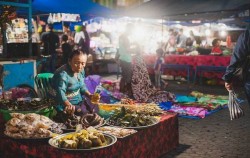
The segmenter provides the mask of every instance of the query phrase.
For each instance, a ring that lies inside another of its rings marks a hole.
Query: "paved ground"
[[[230,118],[228,109],[224,109],[203,119],[197,120],[190,119],[184,118],[179,118],[179,144],[178,148],[171,152],[170,152],[160,158],[250,158],[250,109],[246,101],[243,105],[245,116],[239,119],[231,121]],[[170,81],[168,87],[169,91],[180,94],[189,94],[193,90],[197,90],[204,93],[213,94],[228,95],[227,91],[225,90],[223,86],[209,86],[203,85],[203,86],[191,84],[187,84],[184,82]],[[242,97],[244,97],[242,90],[240,88],[236,90],[238,94]]]
[[[227,108],[222,110],[207,117],[203,119],[197,120],[190,119],[184,118],[179,118],[179,146],[174,150],[162,156],[161,158],[250,158],[250,109],[246,101],[243,105],[243,109],[245,113],[245,116],[239,119],[230,121],[229,111]],[[184,81],[180,81],[168,80],[169,84],[166,90],[172,92],[176,94],[181,94],[186,95],[195,90],[207,94],[228,95],[228,93],[223,86],[213,86],[193,84],[188,84]],[[243,89],[239,88],[235,90],[240,96],[240,97],[244,99],[244,94]]]

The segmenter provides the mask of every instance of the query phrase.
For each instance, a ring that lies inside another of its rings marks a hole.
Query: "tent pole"
[[[28,36],[29,50],[29,57],[33,56],[32,55],[32,0],[29,0],[28,15]]]
[[[64,34],[64,21],[62,21],[62,31]]]

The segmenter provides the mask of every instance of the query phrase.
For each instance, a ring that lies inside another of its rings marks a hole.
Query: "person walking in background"
[[[74,37],[75,49],[79,49],[80,50],[81,49],[85,39],[85,36],[83,31],[82,26],[77,25],[76,24],[75,29],[76,32]]]
[[[173,29],[169,29],[169,35],[168,40],[165,46],[165,52],[168,54],[174,54],[176,50],[176,38],[177,34]]]
[[[46,27],[46,32],[44,32],[41,36],[41,41],[44,48],[44,53],[43,51],[42,55],[51,55],[50,64],[50,69],[49,71],[53,73],[54,72],[56,68],[57,54],[56,49],[58,48],[60,41],[59,42],[59,37],[58,35],[54,33],[53,28],[53,24],[47,24]]]
[[[186,47],[186,41],[187,37],[183,34],[183,29],[181,29],[180,28],[179,33],[177,37],[177,42],[176,40],[177,44],[177,47],[184,48]]]
[[[86,26],[84,25],[82,26],[78,26],[76,29],[76,33],[74,39],[75,44],[79,47],[77,48],[81,50],[84,52],[88,55],[89,54],[90,44],[90,38],[86,30]]]
[[[88,56],[90,49],[90,37],[86,29],[86,26],[84,25],[82,27],[82,31],[83,31],[85,38],[82,46],[82,50],[84,53],[85,51]]]
[[[186,52],[190,52],[194,50],[195,50],[194,44],[195,45],[196,45],[195,38],[193,31],[191,30],[189,33],[189,37],[187,37],[186,42]]]
[[[239,67],[249,59],[250,53],[250,31],[249,29],[240,35],[237,41],[235,48],[231,57],[230,64],[229,64],[223,77],[222,78],[225,82],[225,87],[228,91],[233,90],[233,80],[236,76],[234,75],[238,67]],[[245,75],[243,82],[245,91],[249,105],[250,105],[250,74],[249,76],[250,71],[250,67],[246,67],[243,75]]]
[[[157,58],[154,65],[155,82],[155,86],[159,91],[161,88],[161,82],[162,68],[162,64],[164,64],[164,60],[163,55],[164,54],[163,49],[160,48],[156,50],[156,54]]]
[[[68,42],[71,46],[73,49],[74,45],[74,33],[72,32],[71,31],[68,23],[64,23],[63,28],[63,34],[68,36]]]
[[[34,32],[32,32],[32,42],[35,43],[40,43],[40,36],[38,32],[38,29],[36,21],[35,22],[32,18],[32,24],[34,28]]]
[[[62,34],[62,42],[61,46],[62,52],[62,64],[66,64],[68,62],[68,58],[69,56],[72,52],[72,48],[70,44],[68,42],[68,37],[65,33],[63,36]]]
[[[127,94],[128,96],[132,96],[131,82],[132,74],[132,59],[130,46],[130,42],[128,37],[130,34],[132,30],[133,26],[130,24],[129,23],[126,27],[125,32],[120,35],[119,40],[119,64],[121,67],[121,71],[122,71],[121,75],[120,86],[120,91],[123,93]]]

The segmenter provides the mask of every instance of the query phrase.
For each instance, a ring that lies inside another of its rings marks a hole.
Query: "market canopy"
[[[59,13],[63,13],[80,14],[82,20],[83,19],[89,19],[100,16],[103,17],[108,17],[113,15],[114,13],[115,15],[115,11],[102,6],[89,0],[73,0],[75,1],[69,0],[33,0],[32,4],[33,14],[34,15],[40,14]]]
[[[223,18],[227,18],[233,15],[250,8],[250,1],[242,0],[205,0],[207,1],[199,0],[152,0],[143,4],[138,7],[130,9],[123,13],[123,14],[127,16],[131,16],[147,18],[162,18],[170,20],[191,20],[195,19],[204,20],[210,19],[208,20]],[[249,11],[248,16],[249,18]]]

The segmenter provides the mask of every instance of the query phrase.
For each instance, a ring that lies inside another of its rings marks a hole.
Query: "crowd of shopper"
[[[43,49],[41,53],[42,56],[49,56],[49,68],[46,72],[51,72],[53,73],[56,69],[58,65],[58,54],[61,54],[62,58],[60,64],[61,65],[65,64],[68,62],[68,58],[71,53],[74,49],[82,50],[84,52],[88,55],[89,54],[90,44],[90,38],[88,33],[86,30],[86,26],[77,26],[74,33],[70,30],[69,25],[65,24],[63,27],[63,34],[61,35],[57,34],[59,33],[54,32],[54,29],[53,24],[48,24],[45,26],[45,30],[41,35],[41,39],[40,39]]]

